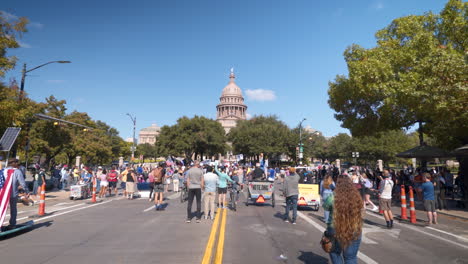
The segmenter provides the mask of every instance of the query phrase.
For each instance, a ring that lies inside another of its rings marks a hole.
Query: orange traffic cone
[[[410,201],[410,221],[411,223],[415,223],[417,222],[416,218],[415,207],[414,200],[413,189],[410,185],[409,193]]]
[[[45,181],[40,188],[40,199],[39,210],[38,215],[40,216],[44,216],[45,214],[45,192],[46,186]]]
[[[92,198],[91,203],[96,203],[96,177],[93,176],[93,185],[92,194]]]
[[[307,202],[306,202],[304,197],[301,197],[298,202],[298,205],[301,206],[306,206],[307,204]]]
[[[408,219],[407,214],[407,206],[406,201],[405,186],[403,185],[401,185],[401,219],[406,220]]]

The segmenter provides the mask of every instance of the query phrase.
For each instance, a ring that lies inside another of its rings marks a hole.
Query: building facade
[[[247,107],[244,103],[244,98],[243,98],[241,89],[236,85],[235,80],[235,76],[233,71],[231,68],[230,79],[228,85],[224,87],[220,98],[220,102],[217,106],[217,121],[221,123],[227,134],[230,130],[230,129],[236,126],[238,120],[245,120]]]
[[[153,145],[156,143],[156,137],[159,135],[160,131],[160,127],[155,124],[153,124],[149,127],[141,129],[139,133],[139,137],[138,144],[145,144],[147,143]]]

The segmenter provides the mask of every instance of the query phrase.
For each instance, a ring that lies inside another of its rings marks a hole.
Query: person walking
[[[227,183],[227,181],[234,183],[234,182],[225,172],[225,167],[218,171],[218,167],[216,163],[215,165],[215,171],[218,175],[218,206],[222,208],[227,208],[226,203]]]
[[[364,208],[366,209],[369,204],[373,206],[374,207],[370,210],[377,212],[379,208],[374,204],[370,198],[374,191],[372,183],[369,179],[366,173],[361,174],[361,176],[364,190],[363,192],[364,194],[363,201],[364,199],[363,204]]]
[[[126,182],[126,191],[127,197],[129,200],[133,200],[133,196],[135,191],[135,185],[137,181],[137,177],[135,172],[132,167],[128,172]]]
[[[110,197],[113,189],[114,191],[117,196],[117,189],[118,177],[118,173],[115,168],[114,166],[113,166],[107,176],[108,182],[108,189],[109,195]]]
[[[179,179],[180,175],[178,170],[176,169],[173,174],[172,177],[173,188],[173,192],[179,192]]]
[[[392,191],[394,184],[390,177],[389,171],[388,170],[384,170],[382,176],[382,177],[379,188],[380,197],[379,198],[379,205],[381,210],[383,210],[384,216],[385,219],[387,224],[387,228],[393,228],[393,215],[391,209],[391,205]]]
[[[324,201],[326,200],[328,196],[333,195],[333,191],[335,188],[335,184],[333,180],[332,176],[333,175],[327,174],[320,184],[320,192],[321,200]],[[329,218],[330,211],[324,209],[324,222],[327,223]]]
[[[218,176],[217,175],[213,173],[213,167],[209,166],[206,168],[206,172],[203,177],[204,179],[204,217],[206,220],[210,216],[211,220],[214,220],[215,212],[215,207],[216,189],[218,180]]]
[[[188,200],[187,209],[187,218],[186,222],[191,223],[192,211],[191,211],[194,198],[196,198],[197,209],[196,216],[196,222],[199,223],[201,216],[201,190],[204,189],[204,174],[202,169],[200,169],[200,165],[199,161],[195,161],[193,167],[188,170],[187,175]]]
[[[165,174],[166,172],[165,167],[165,163],[161,162],[159,166],[153,171],[154,183],[154,188],[153,186],[154,192],[154,197],[155,209],[156,211],[163,210],[164,210],[163,205],[164,183]]]
[[[151,202],[153,200],[154,184],[154,175],[156,172],[156,168],[154,168],[148,175],[148,180],[147,178],[148,186],[150,191],[149,196],[149,201]]]
[[[60,172],[61,178],[60,180],[61,184],[61,190],[64,191],[65,191],[66,188],[68,188],[69,180],[70,173],[69,172],[68,165],[64,165],[61,170]]]
[[[291,208],[293,212],[292,215],[292,224],[296,224],[297,212],[297,204],[299,191],[298,190],[298,185],[300,180],[300,176],[296,173],[296,169],[293,167],[289,167],[289,176],[286,176],[283,185],[283,191],[286,198],[286,206],[285,211],[284,222],[289,222],[289,212]]]
[[[105,169],[103,169],[102,172],[98,178],[100,179],[100,187],[99,198],[102,198],[106,196],[107,189],[109,184],[107,174],[107,170]]]
[[[424,206],[427,213],[428,221],[428,225],[434,224],[438,224],[437,217],[435,202],[434,187],[434,183],[431,182],[431,175],[428,173],[423,173],[423,176],[425,181],[421,186],[422,192],[423,194]]]
[[[327,235],[335,238],[332,250],[329,254],[332,264],[339,264],[343,263],[350,264],[357,264],[357,256],[361,242],[363,221],[362,216],[362,199],[360,194],[349,177],[345,176],[338,176],[336,188],[333,195],[328,196],[324,203],[324,208],[330,212],[330,216],[327,223]]]
[[[18,187],[21,186],[28,197],[29,195],[29,190],[27,186],[22,173],[18,168],[19,164],[18,160],[14,158],[10,158],[8,161],[8,166],[4,170],[5,179],[8,176],[12,177],[11,180],[11,190],[9,202],[10,209],[10,213],[9,226],[6,228],[9,230],[16,228],[17,211],[18,191]]]

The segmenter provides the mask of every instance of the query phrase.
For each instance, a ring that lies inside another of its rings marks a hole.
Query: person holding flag
[[[0,212],[0,226],[2,226],[4,219],[6,215],[6,209],[9,202],[10,208],[10,218],[9,223],[10,225],[6,228],[9,230],[16,228],[18,190],[19,184],[27,194],[29,198],[29,191],[28,189],[22,173],[18,168],[19,164],[18,160],[14,158],[10,158],[8,161],[8,167],[3,170],[0,169],[2,172],[0,174],[0,199],[1,203]]]

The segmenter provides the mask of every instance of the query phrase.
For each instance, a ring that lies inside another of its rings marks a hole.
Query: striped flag
[[[11,192],[12,184],[12,179],[15,169],[10,169],[6,171],[5,180],[3,186],[0,190],[0,228],[3,224],[3,222],[5,218],[7,209],[9,204]]]

